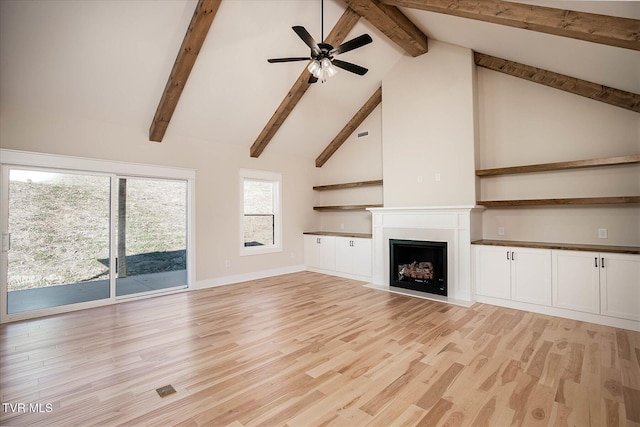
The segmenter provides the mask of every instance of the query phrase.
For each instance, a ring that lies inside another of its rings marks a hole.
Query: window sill
[[[240,256],[247,256],[263,254],[272,253],[282,252],[283,251],[282,247],[276,246],[254,246],[246,247],[242,246],[240,250]]]

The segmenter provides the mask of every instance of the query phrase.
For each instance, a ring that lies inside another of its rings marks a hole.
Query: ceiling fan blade
[[[308,80],[308,83],[311,84],[316,83],[318,80],[319,79],[312,75],[311,74]]]
[[[357,65],[352,63],[347,62],[336,59],[332,60],[332,62],[335,66],[343,69],[350,72],[360,75],[365,75],[368,71],[368,69]]]
[[[282,58],[268,59],[267,61],[270,63],[292,62],[299,61],[307,61],[311,59],[310,57],[292,57],[288,58]]]
[[[372,42],[372,38],[367,34],[362,34],[364,35],[359,36],[344,43],[329,52],[330,56],[336,55],[350,51],[356,49]]]
[[[296,33],[305,43],[310,48],[312,52],[312,56],[316,56],[320,53],[320,49],[317,43],[304,27],[300,26],[293,26],[292,28]]]

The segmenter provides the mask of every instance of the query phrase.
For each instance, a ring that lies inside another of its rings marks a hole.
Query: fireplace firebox
[[[447,242],[438,242],[409,240],[389,239],[390,267],[390,286],[399,287],[438,295],[447,296]]]

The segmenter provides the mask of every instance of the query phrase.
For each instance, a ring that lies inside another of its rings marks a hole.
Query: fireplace
[[[447,242],[389,239],[390,280],[389,285],[438,295],[447,296]]]
[[[372,267],[372,288],[410,294],[417,291],[405,290],[390,282],[390,262],[389,239],[402,239],[418,241],[447,242],[447,265],[446,270],[447,296],[437,295],[420,292],[420,297],[469,306],[473,303],[471,280],[471,241],[480,239],[482,231],[481,213],[483,209],[472,206],[434,206],[430,207],[389,207],[368,209],[372,214],[372,246],[373,250]],[[395,290],[388,289],[393,286]]]

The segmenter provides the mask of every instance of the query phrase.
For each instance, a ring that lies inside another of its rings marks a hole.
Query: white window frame
[[[281,199],[282,177],[281,173],[260,170],[244,169],[240,169],[239,174],[239,221],[240,240],[239,238],[240,247],[239,256],[245,256],[270,253],[282,252],[282,232]],[[274,243],[271,245],[255,246],[244,247],[244,184],[245,180],[262,181],[272,182],[274,189],[273,199],[274,231]]]
[[[194,169],[189,169],[93,159],[4,149],[0,149],[0,165],[3,172],[0,176],[0,230],[3,234],[9,230],[6,221],[8,217],[7,205],[9,184],[8,168],[37,169],[62,173],[86,173],[96,175],[105,175],[113,177],[124,176],[136,178],[187,180],[187,288],[164,292],[168,294],[187,291],[193,289],[195,284],[196,235],[195,228],[195,184],[196,173]],[[6,313],[6,300],[7,284],[3,279],[0,285],[0,323],[15,321],[55,314],[139,299],[148,298],[155,295],[141,295],[123,299],[115,296],[115,279],[112,274],[111,293],[110,298],[106,299],[11,314]],[[6,265],[6,252],[1,252],[0,259],[3,270]],[[112,197],[111,206],[112,216],[115,211],[115,198]],[[111,247],[111,259],[115,257],[115,247]],[[112,220],[111,233],[115,233],[114,223]],[[112,178],[112,185],[116,182]]]

